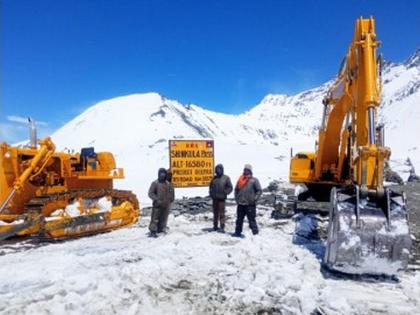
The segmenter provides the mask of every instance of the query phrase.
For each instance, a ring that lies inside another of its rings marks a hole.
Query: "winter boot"
[[[158,236],[156,231],[151,231],[150,233],[149,231],[148,237],[151,238],[157,238]]]
[[[236,233],[236,232],[232,234],[232,237],[243,238],[244,238],[244,235],[240,233]]]

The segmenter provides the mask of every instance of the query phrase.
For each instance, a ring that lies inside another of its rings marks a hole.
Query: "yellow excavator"
[[[377,39],[375,31],[375,22],[372,17],[365,19],[361,17],[356,22],[353,40],[343,61],[336,79],[323,101],[324,110],[315,152],[299,152],[291,159],[289,179],[293,183],[306,185],[307,190],[298,195],[298,201],[312,198],[317,201],[330,201],[328,235],[324,263],[331,269],[350,274],[393,274],[407,267],[411,245],[405,196],[384,187],[384,163],[389,159],[391,151],[384,143],[384,128],[377,125],[377,109],[380,104],[382,83],[381,78],[383,59],[381,55],[377,55],[377,49],[380,43]]]
[[[16,236],[32,236],[42,240],[49,239],[62,239],[112,230],[133,224],[138,220],[140,213],[139,201],[133,192],[113,189],[113,180],[124,178],[123,169],[117,168],[113,155],[108,152],[95,152],[94,148],[85,148],[76,154],[55,151],[55,145],[49,137],[39,141],[36,138],[35,122],[30,120],[30,147],[11,146],[5,143],[0,144],[0,241]]]

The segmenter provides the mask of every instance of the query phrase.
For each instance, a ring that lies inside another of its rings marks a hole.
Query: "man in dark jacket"
[[[213,203],[213,230],[216,231],[218,230],[218,224],[220,220],[220,232],[224,233],[225,225],[225,201],[227,197],[233,190],[232,184],[230,178],[226,175],[224,175],[224,169],[222,164],[218,164],[215,168],[215,175],[211,181],[209,187],[209,194],[212,199]]]
[[[254,235],[258,234],[258,227],[256,221],[256,204],[262,193],[262,189],[258,179],[252,176],[252,167],[250,164],[246,164],[243,173],[240,177],[236,185],[235,190],[235,199],[237,203],[237,216],[235,233],[232,235],[236,237],[241,237],[242,233],[244,217],[246,216],[248,220],[250,229]]]
[[[155,238],[159,232],[166,232],[167,228],[167,221],[170,209],[171,204],[174,200],[174,189],[173,184],[167,181],[167,173],[166,169],[160,168],[158,172],[158,179],[151,183],[148,194],[153,202],[153,206],[150,225],[149,224],[150,236]]]

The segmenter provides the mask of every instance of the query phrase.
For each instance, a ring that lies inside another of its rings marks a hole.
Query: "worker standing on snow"
[[[151,220],[149,227],[150,232],[149,237],[157,237],[157,233],[167,233],[167,221],[171,205],[174,200],[174,189],[173,184],[167,181],[167,172],[165,168],[160,168],[158,172],[158,179],[153,182],[150,186],[148,196],[152,199],[153,203],[153,207],[152,211]]]
[[[224,175],[224,168],[222,164],[218,164],[215,168],[215,175],[211,181],[209,187],[209,193],[213,203],[213,230],[217,232],[219,221],[220,223],[220,232],[225,233],[225,201],[227,197],[233,190],[232,184],[229,176]]]
[[[234,232],[233,236],[238,237],[242,237],[243,222],[246,215],[248,220],[249,224],[251,230],[254,235],[258,234],[258,227],[256,221],[256,204],[258,200],[262,194],[261,186],[257,178],[253,177],[252,170],[252,166],[249,164],[245,164],[243,173],[239,178],[235,188],[235,199],[237,203],[237,216],[235,234]]]

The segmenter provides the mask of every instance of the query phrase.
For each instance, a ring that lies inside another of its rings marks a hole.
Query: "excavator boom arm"
[[[291,159],[290,174],[290,181],[294,183],[304,183],[309,189],[298,196],[298,200],[306,200],[311,197],[319,201],[330,201],[330,212],[327,243],[324,262],[332,269],[348,273],[379,273],[392,274],[407,267],[411,241],[407,219],[407,211],[404,195],[392,191],[384,188],[384,164],[390,155],[390,149],[384,146],[381,133],[377,134],[376,122],[377,108],[380,103],[382,57],[377,58],[376,51],[380,43],[376,40],[375,25],[372,17],[368,19],[359,18],[356,22],[354,36],[336,79],[324,99],[324,112],[316,152],[312,153],[299,153]]]
[[[316,155],[314,179],[321,180],[326,177],[338,182],[344,182],[352,178],[345,178],[342,171],[345,157],[350,152],[345,152],[346,147],[339,148],[341,144],[349,142],[355,151],[361,147],[369,147],[368,152],[376,152],[376,109],[380,102],[380,89],[381,85],[378,76],[376,49],[380,44],[376,39],[374,18],[366,19],[359,18],[356,23],[354,36],[335,82],[332,86],[324,100],[324,120],[319,133],[319,146]],[[347,167],[354,170],[355,176],[353,180],[358,183],[367,185],[372,188],[381,183],[377,180],[367,178],[365,183],[361,183],[362,177],[358,170],[357,163],[363,163],[358,159],[359,153],[354,156],[347,156]],[[376,168],[376,163],[371,163],[366,166]],[[346,139],[343,137],[352,137]]]

